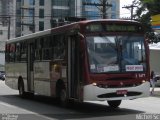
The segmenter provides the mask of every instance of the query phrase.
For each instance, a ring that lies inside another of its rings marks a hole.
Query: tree
[[[155,40],[154,41],[156,40],[154,39],[155,37],[157,42],[157,35],[154,35],[152,30],[151,27],[151,16],[153,15],[160,14],[160,10],[159,8],[160,4],[159,0],[134,0],[133,3],[134,5],[138,6],[136,12],[136,14],[134,16],[135,18],[145,26],[146,26],[146,34],[147,32],[146,36],[151,40]]]
[[[136,13],[133,15],[134,19],[135,19],[140,22],[145,26],[146,26],[146,32],[152,31],[151,26],[150,20],[151,16],[151,15],[148,9],[147,10],[146,2],[142,2],[145,0],[134,0],[132,4],[135,6],[137,6]],[[152,0],[148,0],[146,1],[150,1]]]
[[[159,0],[140,0],[146,7],[150,13],[151,15],[155,15],[160,13],[160,11],[159,7],[160,3]]]
[[[137,20],[140,20],[142,22],[143,21],[144,23],[143,18],[144,17],[145,18],[149,17],[150,19],[152,15],[160,14],[160,9],[159,8],[160,4],[159,0],[134,0],[133,3],[134,4],[138,6],[137,9],[136,14],[133,16],[139,19]],[[146,21],[147,20],[147,22],[151,22],[149,21],[151,20],[147,19],[144,20]]]

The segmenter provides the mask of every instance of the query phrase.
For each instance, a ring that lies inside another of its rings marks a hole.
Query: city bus
[[[7,41],[6,44],[5,58],[6,62],[5,66],[6,76],[5,84],[11,88],[18,90],[21,97],[26,97],[27,94],[34,95],[43,95],[57,98],[62,105],[66,105],[70,100],[78,102],[99,101],[107,101],[108,105],[115,108],[119,106],[122,100],[129,100],[149,96],[149,90],[150,86],[149,81],[150,76],[149,63],[149,48],[144,36],[144,27],[139,23],[134,21],[122,20],[103,19],[101,20],[88,20],[76,22],[42,31],[20,37],[14,38]]]

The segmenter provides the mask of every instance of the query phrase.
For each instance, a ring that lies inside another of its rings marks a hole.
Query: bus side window
[[[6,62],[10,62],[10,44],[7,44],[5,49],[6,51],[5,56]]]
[[[53,43],[52,36],[50,36],[48,37],[49,41],[49,58],[52,59],[53,57]]]
[[[49,36],[46,36],[44,39],[44,44],[42,52],[43,56],[43,60],[49,60],[51,57],[51,53],[50,40],[51,40]]]
[[[65,37],[60,35],[55,37],[54,51],[54,59],[64,59],[65,58],[66,50],[66,46]]]
[[[10,45],[10,62],[14,62],[15,60],[15,44],[14,43]]]
[[[20,43],[16,43],[16,55],[15,53],[16,57],[15,56],[16,60],[16,61],[20,61]]]
[[[42,56],[42,45],[43,41],[42,43],[43,38],[38,38],[40,39],[35,40],[35,46],[36,44],[35,51],[35,60],[41,60]]]
[[[20,60],[22,61],[26,61],[26,57],[27,47],[25,42],[22,42],[20,48]]]

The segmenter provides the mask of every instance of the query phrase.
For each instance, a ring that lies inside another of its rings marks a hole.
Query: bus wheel
[[[65,89],[61,89],[60,92],[60,103],[63,107],[67,107],[68,103],[66,90]]]
[[[115,108],[116,108],[121,104],[121,100],[115,100],[113,101],[107,101],[110,107]]]
[[[24,89],[24,85],[23,82],[20,82],[19,85],[19,95],[21,98],[25,98],[26,93],[25,93]]]

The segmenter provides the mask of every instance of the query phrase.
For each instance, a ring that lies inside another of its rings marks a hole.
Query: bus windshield
[[[88,56],[90,72],[93,73],[106,73],[110,72],[114,73],[127,72],[142,72],[146,71],[146,57],[144,43],[144,37],[142,36],[125,35],[115,36],[111,35],[111,36],[106,35],[108,36],[90,36],[86,37],[87,47]]]

